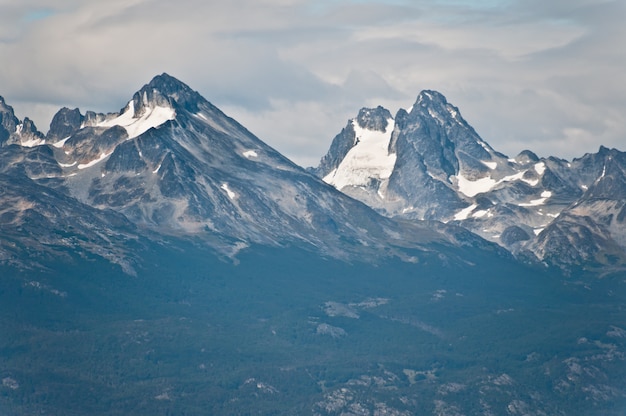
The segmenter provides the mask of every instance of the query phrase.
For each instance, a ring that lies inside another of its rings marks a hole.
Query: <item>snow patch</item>
[[[522,178],[522,182],[523,181],[530,185],[534,187],[535,186],[539,183],[539,180],[537,179],[528,179]]]
[[[480,211],[476,211],[472,216],[475,218],[481,218],[488,214],[490,212],[487,210],[478,210]]]
[[[490,169],[493,170],[497,168],[497,162],[480,161],[482,163]]]
[[[339,189],[349,186],[367,186],[372,179],[385,180],[391,176],[396,159],[396,154],[389,154],[388,149],[391,138],[391,134],[395,126],[395,121],[391,118],[387,120],[388,124],[387,129],[383,132],[365,129],[359,126],[355,119],[351,121],[354,128],[356,143],[345,156],[338,167],[322,179]]]
[[[257,152],[253,150],[247,150],[242,153],[244,157],[249,158],[257,158],[258,156]]]
[[[460,192],[469,197],[473,197],[481,193],[487,192],[493,188],[498,182],[490,177],[486,177],[473,181],[467,179],[461,175],[457,175],[457,181],[458,187]]]
[[[113,153],[113,152],[106,154],[103,152],[98,158],[87,163],[83,164],[79,164],[77,167],[82,170],[93,166],[105,159]]]
[[[518,173],[504,177],[501,181],[505,182],[519,180],[523,180],[523,176],[525,172],[518,172]]]
[[[126,107],[125,111],[119,116],[110,120],[106,120],[96,124],[97,127],[106,127],[121,126],[125,128],[128,134],[128,139],[132,139],[144,133],[151,128],[155,128],[170,120],[174,120],[175,112],[171,107],[165,107],[157,106],[153,108],[148,108],[145,114],[138,118],[134,118],[134,102],[131,100]]]
[[[488,192],[496,186],[504,182],[510,182],[520,180],[532,186],[536,186],[540,181],[537,179],[524,179],[525,170],[512,175],[507,176],[497,181],[489,177],[482,178],[472,181],[460,175],[456,176],[458,188],[460,192],[469,197],[473,197],[480,193]],[[493,170],[497,167],[497,163],[493,162],[493,167],[487,162],[481,161]]]
[[[538,206],[543,205],[547,199],[551,197],[553,193],[549,191],[545,191],[541,193],[541,198],[533,200],[532,200],[528,203],[520,203],[519,206],[523,207]]]
[[[516,174],[504,177],[500,182],[508,182],[518,180],[520,180],[534,187],[535,186],[539,183],[539,179],[528,179],[524,178],[524,175],[527,171],[517,172]]]
[[[53,146],[57,148],[62,148],[66,142],[68,140],[72,137],[70,136],[67,137],[55,143],[53,143]]]
[[[477,204],[473,204],[468,207],[465,208],[460,211],[454,216],[454,220],[460,221],[462,220],[466,220],[471,212],[476,208],[477,208]]]
[[[75,160],[73,163],[69,164],[58,163],[59,165],[60,166],[64,168],[72,167],[76,165],[77,163]]]
[[[534,168],[536,172],[540,175],[543,175],[545,171],[546,167],[545,163],[544,162],[540,162],[536,164],[535,164]]]
[[[221,190],[222,189],[226,192],[228,196],[231,200],[235,199],[236,195],[233,191],[230,190],[228,185],[227,183],[223,183],[221,186]]]
[[[533,230],[534,234],[537,236],[546,228],[544,227],[542,228],[537,228]]]
[[[163,164],[159,164],[156,168],[156,169],[151,172],[154,174],[158,173],[162,165]]]

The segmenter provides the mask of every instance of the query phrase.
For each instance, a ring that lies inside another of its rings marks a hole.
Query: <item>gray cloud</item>
[[[510,156],[528,147],[540,154],[572,158],[596,150],[600,144],[625,150],[626,52],[620,42],[626,38],[626,6],[620,1],[584,0],[498,0],[479,2],[462,0],[386,1],[236,0],[228,2],[189,0],[112,0],[108,2],[61,0],[51,6],[44,0],[0,1],[0,61],[0,92],[22,117],[31,116],[43,131],[58,107],[67,106],[100,111],[117,111],[150,77],[165,71],[181,79],[287,156],[304,165],[314,165],[330,145],[332,138],[361,107],[383,105],[393,111],[410,106],[421,89],[439,89],[489,143]]]

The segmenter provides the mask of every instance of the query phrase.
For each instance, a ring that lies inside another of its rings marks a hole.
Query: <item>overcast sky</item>
[[[186,83],[269,144],[302,166],[316,165],[334,137],[362,107],[382,105],[394,113],[400,108],[410,108],[421,89],[433,89],[441,92],[492,147],[510,156],[529,148],[541,156],[553,155],[568,159],[597,151],[600,145],[626,150],[626,1],[589,0],[231,0],[227,1],[185,0],[0,0],[0,94],[15,108],[18,118],[32,117],[41,131],[46,132],[53,114],[62,106],[105,112],[117,111],[152,77],[165,71]]]

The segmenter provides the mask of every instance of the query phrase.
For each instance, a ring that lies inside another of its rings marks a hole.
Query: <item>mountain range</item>
[[[139,89],[118,111],[102,113],[62,107],[53,118],[47,133],[40,132],[30,119],[18,120],[11,106],[0,100],[0,415],[45,414],[83,415],[172,414],[449,415],[622,415],[626,405],[626,322],[624,152],[606,148],[572,161],[539,157],[527,150],[512,159],[490,148],[439,92],[423,91],[412,108],[393,115],[383,107],[361,109],[336,138],[316,169],[297,166],[182,82],[163,73]]]
[[[55,223],[38,225],[39,230],[58,229],[48,245],[68,245],[68,239],[61,230],[69,230],[66,221],[74,220],[77,210],[88,211],[93,219],[71,228],[81,235],[93,234],[93,228],[110,229],[111,241],[105,245],[97,241],[98,250],[130,267],[114,238],[120,234],[182,236],[198,240],[228,257],[251,244],[274,246],[302,244],[316,252],[338,258],[372,257],[392,255],[403,257],[402,248],[419,248],[437,241],[452,246],[463,244],[487,248],[490,244],[458,227],[435,223],[391,221],[379,215],[363,204],[345,196],[275,151],[184,84],[167,74],[162,74],[140,89],[120,111],[106,114],[63,108],[54,116],[47,134],[39,133],[29,119],[18,121],[11,107],[2,102],[2,132],[0,168],[8,187],[17,186],[22,188],[45,187],[46,192],[27,191],[3,201],[9,225],[21,230],[30,212],[45,210],[42,221],[55,217]],[[96,251],[91,239],[83,239],[86,250]],[[119,220],[104,222],[99,220],[104,213]],[[49,195],[59,202],[37,200],[41,195]],[[0,246],[6,258],[14,247]],[[59,207],[76,204],[76,209]]]
[[[569,271],[582,268],[624,270],[626,260],[626,153],[601,146],[598,152],[569,161],[554,157],[540,158],[528,149],[512,158],[492,149],[463,118],[458,108],[449,103],[443,95],[434,91],[422,91],[410,110],[399,109],[394,118],[385,108],[363,108],[333,140],[330,149],[313,172],[341,191],[369,205],[388,217],[439,221],[449,224],[457,224],[490,241],[497,243],[521,259],[534,259]]]
[[[388,246],[420,246],[432,239],[454,243],[471,238],[472,244],[487,247],[481,240],[459,230],[459,226],[504,248],[522,260],[547,264],[567,270],[623,270],[626,260],[626,153],[601,147],[598,152],[569,161],[554,157],[540,158],[528,149],[511,158],[491,148],[462,117],[460,111],[436,91],[422,91],[409,111],[400,109],[394,117],[384,108],[363,108],[336,137],[317,168],[305,172],[178,80],[164,73],[140,89],[120,111],[106,114],[63,108],[54,116],[47,134],[40,133],[30,119],[17,120],[11,107],[0,98],[1,125],[0,130],[0,171],[7,176],[7,187],[45,187],[57,197],[91,212],[93,216],[116,215],[142,230],[159,234],[191,236],[208,242],[215,249],[230,256],[249,244],[281,245],[298,242],[335,257],[362,254],[363,249],[380,252]],[[15,226],[39,191],[2,199]],[[346,198],[311,177],[310,173],[396,222],[388,221],[350,198]],[[111,247],[110,258],[124,258],[115,249]],[[59,207],[62,203],[42,203],[42,207]],[[13,249],[2,245],[4,258]],[[87,230],[98,221],[84,223]],[[408,224],[415,230],[401,232]]]

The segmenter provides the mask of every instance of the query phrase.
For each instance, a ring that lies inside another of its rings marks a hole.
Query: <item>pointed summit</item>
[[[457,117],[462,120],[460,116],[458,108],[455,107],[449,104],[445,96],[437,91],[431,90],[424,90],[419,93],[413,106],[410,111],[411,113],[416,112],[423,112],[428,115],[435,117],[441,121],[445,120],[451,116],[456,119]]]
[[[174,77],[165,72],[152,78],[152,80],[141,89],[146,88],[154,89],[159,91],[165,95],[175,95],[181,92],[193,93],[194,91],[186,84]]]
[[[134,94],[133,99],[135,113],[135,117],[141,117],[146,107],[153,108],[156,106],[177,108],[177,106],[191,112],[197,112],[199,103],[205,101],[203,97],[184,83],[166,73],[154,77],[151,81]]]
[[[440,103],[444,105],[447,104],[447,100],[445,96],[437,91],[431,90],[424,90],[419,93],[417,98],[416,103],[425,106],[430,103]]]
[[[419,94],[414,105],[413,106],[411,112],[423,113],[430,118],[435,118],[441,125],[455,123],[459,124],[465,127],[470,127],[468,123],[462,117],[458,108],[448,102],[444,95],[434,90],[422,90]]]

